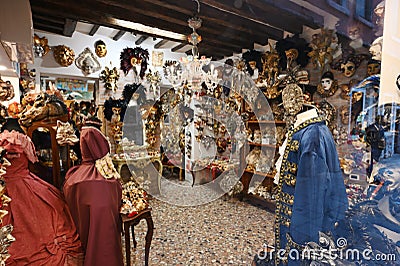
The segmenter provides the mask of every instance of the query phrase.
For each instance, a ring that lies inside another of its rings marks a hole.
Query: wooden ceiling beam
[[[186,43],[179,43],[181,44],[174,46],[176,47],[171,48],[172,53],[173,52],[176,52],[186,46],[188,46],[190,45]],[[192,49],[190,48],[192,47],[188,47],[187,51],[188,50]]]
[[[68,37],[72,37],[73,34],[76,28],[77,22],[77,20],[74,20],[66,18],[65,21],[63,32],[64,35]]]
[[[32,17],[33,21],[38,20],[43,21],[47,21],[62,25],[65,23],[64,19],[59,17],[54,17],[46,15],[38,14],[39,13],[35,13],[31,15],[33,16]]]
[[[149,38],[149,36],[143,35],[139,37],[135,42],[136,45],[138,45],[142,44],[145,40]]]
[[[222,29],[216,30],[215,27],[204,27],[200,28],[203,39],[211,40],[212,39],[218,40],[219,44],[235,49],[239,47],[250,48],[252,41],[249,37],[244,34],[239,35],[234,32],[226,31]],[[76,16],[77,12],[79,17],[80,16],[81,8],[73,9],[69,9],[68,15],[62,12],[66,7],[64,2],[51,1],[47,0],[38,0],[44,3],[39,6],[32,6],[32,10],[41,10],[45,4],[56,7],[51,7],[52,10],[57,10],[55,14],[62,16]],[[120,29],[124,29],[125,28],[113,26],[111,22],[110,24],[111,19],[102,13],[94,13],[94,10],[91,10],[86,13],[81,15],[85,17],[88,22],[103,25]],[[186,24],[186,20],[177,20],[182,24],[186,26],[184,27],[159,19],[157,23],[162,23],[165,30],[178,31],[178,33],[189,34],[191,30]],[[113,10],[113,12],[124,12],[119,14],[137,18],[144,24],[151,26],[159,26],[155,23],[155,19],[151,17],[147,17],[142,14],[133,13],[124,9],[123,11],[119,10]],[[107,8],[110,10],[113,8],[109,7]],[[161,38],[168,39],[163,37]]]
[[[90,36],[94,36],[94,35],[98,30],[100,26],[101,25],[96,24],[94,25],[93,26],[90,31],[88,35]]]
[[[117,41],[127,32],[124,30],[119,30],[112,39],[115,41]]]
[[[160,48],[168,42],[170,40],[163,39],[162,40],[155,44],[154,47],[155,49],[159,49]]]
[[[218,30],[211,33],[215,34],[226,31],[233,30],[240,33],[252,36],[253,41],[261,43],[266,41],[267,37],[276,38],[283,36],[283,31],[267,25],[262,25],[257,23],[231,14],[205,5],[201,5],[199,16],[203,21],[203,25],[198,31],[205,30],[207,33],[209,29],[214,29]],[[179,17],[179,20],[186,22],[188,18],[193,16],[194,6],[190,1],[183,1],[178,5],[172,0],[144,0],[140,2],[147,2],[158,6],[157,10],[157,14],[163,13],[162,10],[169,16]]]

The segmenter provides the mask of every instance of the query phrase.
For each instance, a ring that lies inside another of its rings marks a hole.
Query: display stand
[[[68,121],[68,115],[62,115],[64,116],[52,117],[44,120],[33,122],[31,126],[27,128],[27,135],[32,139],[33,132],[39,128],[45,128],[49,132],[51,140],[51,156],[52,162],[51,160],[52,176],[52,183],[55,187],[60,188],[63,182],[61,175],[61,166],[65,172],[69,169],[70,164],[69,151],[67,153],[67,160],[64,166],[60,164],[60,148],[58,144],[56,139],[57,123],[58,120],[64,122]],[[37,171],[34,166],[31,166],[31,171],[35,173]]]
[[[126,265],[129,266],[131,265],[131,256],[130,233],[130,229],[132,229],[132,236],[134,248],[138,245],[135,239],[134,227],[143,219],[145,219],[147,224],[147,232],[145,238],[145,266],[149,265],[148,263],[151,243],[153,235],[154,226],[151,214],[151,209],[146,209],[141,211],[136,215],[132,217],[129,217],[123,213],[122,217],[122,221],[125,238]]]

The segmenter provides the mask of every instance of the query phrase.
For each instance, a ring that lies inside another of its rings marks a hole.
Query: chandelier
[[[194,16],[188,19],[188,26],[192,29],[192,33],[187,36],[188,41],[192,46],[192,55],[180,58],[179,62],[171,61],[167,61],[164,66],[164,76],[172,85],[175,89],[186,85],[189,89],[200,92],[202,83],[204,83],[208,88],[216,86],[219,81],[218,76],[218,72],[211,63],[210,65],[211,59],[204,56],[200,57],[197,45],[202,41],[202,37],[195,31],[200,28],[202,24],[202,20],[197,16],[200,11],[200,4],[198,0],[194,0],[197,4],[197,11]],[[208,71],[203,69],[210,64]]]

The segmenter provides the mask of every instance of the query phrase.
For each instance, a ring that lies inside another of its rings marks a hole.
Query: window
[[[356,15],[370,22],[372,21],[372,14],[373,6],[372,8],[373,2],[372,0],[357,0],[356,3]]]
[[[327,0],[328,4],[338,10],[346,14],[349,14],[349,9],[348,2],[350,1],[346,0]]]

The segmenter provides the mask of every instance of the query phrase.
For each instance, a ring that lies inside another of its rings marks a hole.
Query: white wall
[[[98,34],[92,36],[76,31],[74,33],[72,37],[67,37],[44,32],[35,31],[35,33],[41,37],[45,36],[48,40],[49,46],[65,45],[73,49],[75,53],[75,59],[87,46],[94,54],[94,43],[98,40],[102,40],[106,43],[107,49],[107,55],[102,58],[98,58],[98,60],[101,65],[101,70],[85,77],[99,78],[100,71],[106,66],[110,67],[110,62],[113,67],[120,68],[120,54],[124,48],[130,47],[134,48],[137,46],[134,41],[138,38],[127,32],[120,40],[116,41],[112,40],[110,37]],[[28,65],[29,69],[35,68],[37,73],[36,78],[36,88],[39,89],[40,85],[40,74],[46,74],[65,75],[79,78],[84,76],[80,69],[77,68],[74,63],[67,67],[62,67],[55,61],[52,50],[47,55],[41,58],[36,57],[33,65]],[[158,40],[154,41],[150,38],[140,45],[141,48],[149,50],[150,60],[148,69],[158,70],[162,76],[162,67],[155,68],[151,66],[151,55],[153,50],[153,46]],[[168,49],[157,49],[157,51],[162,51],[164,54],[164,60],[178,60],[186,54],[180,53],[173,53]],[[120,79],[124,82],[128,82],[132,79],[124,75],[121,70]]]

